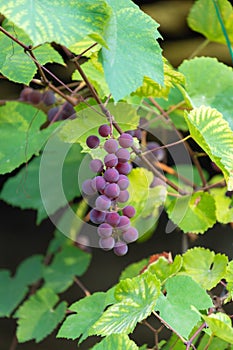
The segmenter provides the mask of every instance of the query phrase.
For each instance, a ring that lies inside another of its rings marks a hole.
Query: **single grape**
[[[138,233],[137,229],[133,228],[135,227],[130,227],[127,231],[123,232],[122,238],[123,236],[124,241],[128,243],[136,241],[138,238]]]
[[[63,119],[68,119],[66,118],[74,119],[76,116],[76,112],[72,104],[68,102],[65,102],[63,105],[62,112],[63,110]]]
[[[59,109],[59,107],[55,107],[51,108],[48,112],[48,120],[51,121],[57,121],[62,119],[62,115]]]
[[[36,90],[33,90],[28,96],[28,102],[33,103],[31,104],[36,105],[40,103],[42,99],[42,93],[41,95],[40,91]]]
[[[120,189],[121,190],[125,190],[127,189],[129,185],[129,181],[127,177],[127,176],[121,174],[120,176],[119,174],[119,178],[117,183]]]
[[[115,241],[113,237],[108,237],[106,238],[100,238],[99,243],[100,248],[101,248],[105,250],[111,250],[114,246],[115,245]]]
[[[108,167],[115,167],[117,165],[118,161],[118,159],[116,155],[114,154],[107,154],[104,158],[104,162],[107,168]]]
[[[96,199],[95,206],[96,204],[96,209],[101,211],[105,211],[109,209],[111,205],[111,200],[107,197],[105,195],[101,195]]]
[[[100,191],[98,192],[102,192],[104,189],[106,185],[106,183],[105,179],[101,176],[97,176],[91,180],[91,185],[94,189],[95,190]]]
[[[156,176],[155,175],[150,185],[150,188],[153,188],[157,186],[166,186],[166,184],[163,180]]]
[[[104,148],[106,151],[107,152],[111,154],[111,153],[115,153],[117,151],[118,147],[118,142],[114,139],[109,139],[107,140],[106,140],[104,144]]]
[[[126,190],[122,190],[124,191],[120,191],[120,193],[118,197],[117,196],[117,201],[120,203],[124,203],[128,201],[129,197],[129,192]]]
[[[54,91],[49,90],[47,91],[45,91],[42,96],[42,102],[47,106],[53,105],[55,102],[56,101],[55,96],[53,92]]]
[[[117,227],[124,231],[128,230],[130,226],[130,221],[128,217],[123,215],[124,216],[120,216],[120,219],[118,225],[117,223]]]
[[[94,149],[98,147],[100,142],[99,138],[97,136],[93,135],[92,135],[88,137],[86,141],[87,146],[92,149]]]
[[[31,93],[33,90],[33,89],[29,87],[25,87],[21,92],[20,94],[20,98],[18,98],[22,101],[28,101],[28,97]]]
[[[106,221],[109,225],[113,226],[117,226],[118,222],[119,224],[120,219],[120,215],[116,212],[110,212],[106,214]]]
[[[165,158],[166,154],[165,150],[163,149],[155,149],[161,147],[157,142],[147,142],[147,146],[146,146],[149,151],[151,150],[151,154],[156,157],[158,161],[162,161]]]
[[[227,191],[225,194],[226,197],[232,198],[233,194],[233,191]]]
[[[96,192],[92,185],[92,180],[88,179],[84,181],[82,185],[82,190],[85,194],[90,196],[96,193]]]
[[[123,215],[128,217],[129,218],[135,217],[134,216],[136,212],[135,208],[133,206],[129,205],[125,207],[125,209],[124,207],[122,211]]]
[[[118,197],[120,193],[120,189],[118,185],[114,183],[110,183],[112,184],[109,184],[105,187],[104,194],[111,199]]]
[[[104,174],[104,178],[107,182],[114,183],[112,182],[117,182],[119,178],[119,172],[114,168],[110,168],[106,170]]]
[[[102,211],[96,209],[92,209],[90,212],[90,221],[91,221],[95,224],[100,224],[104,222],[105,221],[106,213]]]
[[[131,164],[127,163],[118,163],[116,167],[117,171],[118,169],[119,174],[128,175],[132,169],[132,168]]]
[[[131,147],[133,144],[133,138],[130,134],[124,133],[122,133],[118,139],[118,141],[121,147],[126,148]]]
[[[128,247],[126,243],[124,242],[119,241],[117,242],[116,243],[114,247],[114,252],[117,256],[121,256],[125,255],[128,251]]]
[[[121,148],[119,148],[116,153],[116,155],[118,158],[119,163],[125,163],[125,162],[129,161],[130,157],[130,153],[127,149]]]
[[[89,165],[91,170],[96,173],[102,172],[103,170],[103,164],[101,160],[99,159],[92,159]]]
[[[142,135],[141,129],[137,128],[134,133],[134,137],[135,137],[140,141],[142,136],[141,133]]]
[[[111,132],[111,129],[109,125],[105,124],[104,124],[100,126],[98,130],[100,136],[105,137],[109,136]]]
[[[102,238],[106,238],[111,236],[112,235],[113,227],[107,223],[102,223],[97,229],[98,235]]]

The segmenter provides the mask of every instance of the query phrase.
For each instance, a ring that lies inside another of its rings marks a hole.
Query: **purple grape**
[[[100,238],[99,243],[100,248],[101,248],[105,250],[111,250],[114,246],[115,245],[115,241],[113,237],[108,237],[106,238]]]
[[[134,137],[136,137],[140,142],[141,139],[142,134],[141,136],[142,133],[141,130],[138,128],[137,128],[134,133]]]
[[[157,159],[159,161],[163,160],[165,157],[166,153],[164,149],[157,149],[157,150],[155,149],[161,146],[156,142],[148,142],[147,145],[147,150],[151,150],[151,154],[153,154]]]
[[[120,193],[120,189],[118,185],[114,183],[110,183],[112,184],[109,184],[105,187],[104,194],[111,199],[118,197]]]
[[[118,142],[114,139],[109,139],[107,140],[106,140],[104,144],[104,148],[106,151],[107,152],[111,154],[111,153],[115,153],[117,151],[118,147]]]
[[[76,112],[72,104],[68,102],[66,102],[63,104],[63,108],[62,108],[64,116],[64,119],[66,119],[70,117],[75,115],[76,117]]]
[[[53,92],[54,91],[49,90],[47,91],[45,91],[42,96],[42,102],[47,106],[53,105],[55,102],[56,101],[55,96]]]
[[[96,209],[92,209],[90,212],[90,221],[91,221],[95,224],[100,224],[104,222],[105,221],[106,213],[102,211]]]
[[[92,185],[92,180],[88,179],[84,181],[82,185],[82,190],[85,194],[90,196],[96,193],[96,192]]]
[[[117,225],[120,221],[120,215],[116,212],[110,212],[106,214],[106,221],[109,225],[113,226],[117,226]]]
[[[114,252],[117,256],[121,256],[125,255],[128,251],[128,247],[126,243],[120,241],[116,242],[116,243],[114,247]]]
[[[32,88],[28,87],[27,87],[23,89],[20,94],[20,98],[18,98],[22,101],[28,101],[28,97],[31,93],[33,90]]]
[[[107,197],[104,195],[99,196],[96,200],[95,205],[96,203],[96,209],[101,211],[105,211],[109,209],[111,205],[111,200]]]
[[[138,238],[138,233],[137,229],[133,228],[135,227],[130,227],[127,231],[123,232],[122,238],[123,236],[124,241],[128,243],[136,241]]]
[[[126,216],[120,216],[120,219],[118,225],[117,223],[117,227],[125,231],[126,229],[127,231],[130,227],[130,221],[128,217]]]
[[[51,108],[48,112],[48,120],[51,121],[55,121],[62,120],[62,114],[59,108],[60,107],[55,107]]]
[[[87,146],[92,149],[94,149],[98,147],[100,143],[100,141],[98,137],[94,135],[92,135],[88,137],[86,141]]]
[[[116,155],[114,154],[107,154],[104,158],[104,162],[107,168],[108,167],[115,167],[117,165],[118,161],[118,159]]]
[[[102,223],[97,229],[98,235],[102,238],[106,238],[111,236],[112,234],[113,229],[112,226],[107,223]]]
[[[101,160],[97,159],[93,159],[92,161],[91,159],[90,166],[89,164],[91,170],[96,173],[98,173],[103,171],[103,164]]]
[[[128,130],[124,132],[132,136],[133,138],[135,135],[135,130]]]
[[[166,186],[166,183],[161,179],[155,176],[154,177],[150,185],[150,188],[153,188],[157,186],[162,186],[160,185],[165,186]]]
[[[136,212],[134,207],[130,205],[126,206],[125,209],[124,207],[122,211],[124,216],[127,216],[129,218],[135,217],[134,216]]]
[[[118,158],[119,163],[124,163],[128,161],[129,161],[130,157],[130,153],[127,149],[121,148],[117,150],[116,155]]]
[[[111,129],[109,125],[105,124],[104,124],[100,126],[98,130],[100,136],[105,137],[109,136],[111,132]]]
[[[118,141],[121,147],[126,148],[128,148],[132,146],[133,144],[133,138],[130,134],[124,133],[122,133],[118,139]]]
[[[120,203],[124,203],[128,201],[129,197],[129,192],[126,190],[122,190],[124,191],[120,191],[120,193],[118,197],[117,196],[117,201]]]
[[[121,174],[119,177],[118,181],[117,183],[120,189],[121,190],[125,190],[127,189],[129,185],[129,181],[127,177],[126,176]]]
[[[92,178],[91,185],[92,187],[98,191],[101,192],[103,191],[106,185],[106,183],[105,179],[101,176],[96,176],[93,180]]]
[[[114,168],[110,168],[106,170],[104,174],[104,178],[107,182],[114,183],[112,182],[117,182],[119,178],[119,172]]]
[[[28,96],[28,102],[33,103],[31,104],[36,105],[40,103],[42,99],[42,93],[41,95],[40,91],[36,90],[33,90]]]
[[[131,164],[127,163],[118,163],[116,167],[117,171],[118,169],[119,174],[128,175],[132,169],[132,168]]]

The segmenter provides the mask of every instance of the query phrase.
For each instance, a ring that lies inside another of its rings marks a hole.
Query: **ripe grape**
[[[129,218],[135,217],[134,216],[136,212],[134,207],[130,205],[126,206],[125,209],[124,207],[122,211],[123,215],[128,217]]]
[[[23,101],[28,101],[28,97],[31,93],[33,90],[33,89],[29,87],[26,87],[21,91],[20,96],[20,100]]]
[[[125,231],[126,230],[128,230],[130,226],[130,221],[128,217],[126,216],[120,216],[120,219],[118,225],[117,223],[117,227]]]
[[[137,128],[134,132],[134,137],[135,137],[139,140],[141,140],[141,135],[142,137],[141,133],[142,135],[141,129]]]
[[[95,178],[91,180],[91,186],[95,189],[100,192],[103,191],[106,185],[106,183],[105,179],[101,176],[96,176]]]
[[[116,243],[114,247],[114,253],[119,256],[121,256],[125,255],[128,251],[128,247],[126,243],[124,242],[119,241],[117,242]]]
[[[115,241],[113,237],[108,237],[106,238],[100,238],[99,242],[99,246],[103,249],[106,250],[110,250],[114,247],[115,243]]]
[[[102,211],[96,209],[92,209],[90,212],[90,220],[95,224],[100,224],[104,222],[105,221],[106,213]]]
[[[51,108],[48,112],[48,120],[50,121],[61,120],[62,118],[61,111],[60,113],[59,107],[55,107]]]
[[[127,189],[129,185],[129,181],[127,177],[126,176],[121,174],[120,176],[119,174],[119,178],[117,183],[120,189],[121,190],[125,190]]]
[[[120,215],[116,212],[110,212],[106,214],[106,221],[109,225],[113,226],[117,226],[120,220]]]
[[[121,148],[117,150],[116,155],[118,157],[118,161],[121,163],[125,163],[125,162],[129,161],[130,157],[130,153],[127,149]]]
[[[111,153],[115,153],[117,151],[118,147],[118,142],[114,139],[109,139],[107,140],[106,140],[104,144],[104,148],[106,151],[107,152],[111,154]]]
[[[120,189],[118,185],[114,183],[111,183],[106,186],[104,191],[105,195],[111,199],[118,197],[120,193]]]
[[[109,136],[111,132],[111,129],[109,125],[105,124],[104,124],[100,126],[98,130],[100,136],[105,137]]]
[[[42,93],[41,95],[40,91],[36,90],[32,90],[30,94],[29,94],[27,98],[29,100],[27,101],[33,104],[36,105],[40,103],[42,99]]]
[[[130,243],[136,241],[138,238],[138,233],[137,229],[133,228],[135,227],[131,227],[126,230],[128,231],[123,232],[123,235],[122,236],[125,242]]]
[[[132,146],[133,144],[133,138],[130,134],[124,133],[122,133],[118,139],[118,141],[121,147],[126,148],[128,148]]]
[[[120,203],[124,203],[128,201],[129,197],[129,192],[126,190],[122,190],[124,191],[120,191],[120,193],[118,197],[117,196],[117,201]]]
[[[74,119],[76,116],[76,112],[72,104],[66,101],[64,104],[62,109],[63,113],[63,119],[68,119],[66,118]]]
[[[92,185],[92,180],[88,179],[86,180],[82,183],[82,190],[85,194],[90,196],[96,193],[96,192]]]
[[[94,149],[98,147],[100,143],[100,141],[98,137],[94,135],[92,135],[88,137],[86,141],[87,146],[92,149]]]
[[[118,161],[118,159],[116,155],[114,154],[107,154],[104,158],[104,162],[107,168],[108,167],[115,167],[117,165]]]
[[[113,227],[107,223],[102,223],[97,229],[98,235],[102,238],[106,238],[111,236],[112,235]]]
[[[98,173],[102,171],[103,171],[103,164],[101,160],[97,159],[93,159],[92,161],[91,159],[90,166],[89,164],[91,170],[96,173]]]
[[[105,211],[109,209],[111,205],[111,200],[107,197],[104,195],[99,196],[96,200],[95,205],[96,205],[96,209],[100,210],[101,211]]]
[[[107,182],[114,183],[112,182],[117,182],[119,178],[119,172],[114,168],[110,168],[106,170],[104,174],[104,178]]]
[[[154,176],[154,177],[150,185],[150,188],[153,188],[157,186],[162,186],[160,185],[165,186],[166,186],[166,184],[163,180],[158,177]]]
[[[165,158],[166,154],[165,150],[163,149],[155,149],[160,147],[160,145],[156,142],[148,142],[147,145],[147,150],[151,150],[151,153],[156,157],[158,161],[162,161]]]
[[[131,164],[127,163],[118,163],[116,167],[117,171],[118,169],[119,174],[128,175],[130,172],[132,168]]]
[[[42,102],[47,106],[53,105],[55,102],[56,101],[55,96],[53,92],[54,91],[49,90],[47,91],[45,91],[42,96]]]

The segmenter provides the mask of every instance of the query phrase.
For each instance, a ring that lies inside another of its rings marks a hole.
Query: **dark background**
[[[35,212],[11,207],[0,201],[1,221],[0,268],[6,268],[14,272],[18,264],[27,257],[36,253],[44,253],[53,234],[54,227],[49,220],[45,220],[39,227],[35,225]],[[123,268],[132,262],[137,261],[144,257],[164,251],[171,251],[173,255],[183,252],[184,237],[177,230],[167,235],[164,231],[168,217],[163,213],[158,227],[153,237],[143,244],[131,244],[128,255],[124,257],[117,257],[111,252],[106,253],[98,249],[93,249],[93,256],[89,270],[81,279],[85,286],[92,292],[106,290],[116,282]],[[164,50],[163,54],[175,67],[179,65],[183,59],[188,57],[203,40],[201,36],[189,30],[186,24],[186,16],[193,1],[186,0],[180,1],[135,1],[146,12],[156,19],[161,25],[159,29],[164,39],[160,43]],[[196,241],[189,246],[197,245],[208,247],[216,252],[226,253],[231,259],[233,255],[232,229],[228,226],[215,225],[213,229],[209,230],[205,235],[200,235]],[[75,341],[55,340],[55,333],[37,345],[30,341],[20,345],[16,349],[23,350],[64,350],[76,350],[77,346]],[[0,319],[0,350],[9,350],[15,331],[15,321],[7,319]],[[225,63],[230,64],[230,58],[226,46],[218,44],[211,44],[201,53],[205,55],[214,56]],[[0,99],[6,98],[10,91],[12,99],[17,98],[22,86],[0,81]],[[143,326],[139,326],[135,338],[139,346],[144,343],[153,344],[153,334]],[[83,296],[79,288],[75,285],[62,295],[70,304]],[[68,72],[60,71],[58,73],[62,79],[69,80],[72,68],[69,68]],[[79,349],[89,349],[92,342],[86,341]],[[8,176],[1,176],[0,181],[1,187]]]

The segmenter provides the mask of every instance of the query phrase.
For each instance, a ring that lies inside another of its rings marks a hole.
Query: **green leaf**
[[[182,229],[185,233],[189,232],[196,233],[203,233],[214,225],[216,221],[215,209],[215,202],[213,198],[210,194],[202,192],[197,192],[191,195],[186,195],[171,201],[167,209],[167,212],[170,219]]]
[[[228,185],[228,190],[233,190],[233,131],[229,128],[229,124],[224,120],[222,114],[215,109],[209,107],[201,106],[200,108],[196,108],[189,113],[185,112],[185,117],[192,137],[203,149],[222,171],[224,175],[226,181]]]
[[[220,43],[225,44],[226,42],[215,8],[213,0],[199,0],[194,3],[189,14],[188,19],[188,24],[190,28],[202,34],[211,41]],[[226,0],[217,1],[218,5],[224,25],[229,36],[232,44],[233,44],[233,32],[232,28],[233,16],[233,12],[232,7],[230,2]]]
[[[130,279],[123,280],[116,286],[115,293],[115,297],[118,302],[107,309],[96,323],[92,326],[91,334],[103,335],[118,334],[124,333],[127,334],[133,331],[137,323],[150,315],[155,305],[160,292],[160,284],[157,278],[147,271],[141,275]]]
[[[162,285],[169,277],[170,277],[178,273],[182,266],[182,256],[178,255],[176,255],[174,260],[172,263],[163,257],[161,257],[156,261],[153,263],[149,265],[148,270],[153,274],[160,280]]]
[[[34,45],[38,45],[47,42],[56,42],[67,46],[79,41],[88,35],[95,40],[103,44],[103,32],[111,11],[105,1],[101,0],[87,0],[84,2],[52,0],[49,3],[45,0],[36,0],[32,3],[27,3],[23,0],[16,1],[1,0],[1,13],[12,21],[26,32],[32,40]]]
[[[212,306],[212,302],[211,299],[204,289],[201,288],[191,277],[187,276],[175,276],[168,279],[165,286],[167,292],[166,297],[162,294],[161,294],[156,306],[156,310],[160,311],[160,316],[173,328],[182,336],[187,339],[194,326],[196,325],[201,318],[199,314],[191,308],[194,307],[200,310],[205,310]]]
[[[20,343],[25,342],[29,340],[35,339],[36,342],[39,342],[52,332],[59,323],[61,322],[65,315],[66,307],[66,302],[62,302],[55,307],[59,300],[58,296],[52,291],[46,288],[42,288],[29,298],[24,303],[18,310],[15,316],[18,318],[17,338]]]
[[[71,315],[66,318],[58,332],[57,337],[60,338],[76,339],[80,337],[79,344],[88,337],[90,329],[95,323],[102,315],[104,310],[109,304],[109,293],[97,292],[78,301],[69,306],[69,310],[77,313]]]
[[[226,279],[227,285],[227,290],[230,292],[231,296],[232,299],[233,295],[233,260],[231,260],[228,264],[226,270],[226,274],[224,278]]]
[[[58,293],[65,291],[67,288],[73,284],[73,279],[76,275],[81,276],[85,272],[89,265],[91,258],[90,254],[87,253],[74,246],[64,246],[60,252],[56,254],[51,264],[45,267],[43,276],[45,281],[45,287],[49,288]]]
[[[211,340],[208,338],[210,338],[208,334],[204,334],[204,336],[202,337],[198,346],[198,350],[205,350],[206,347],[208,342],[210,341],[210,343],[208,347],[208,350],[231,350],[232,348],[233,347],[229,347],[229,345],[224,341],[219,338],[213,337]]]
[[[188,94],[194,107],[199,107],[203,105],[215,108],[222,113],[225,120],[227,120],[232,130],[233,130],[232,104],[233,102],[233,72],[232,68],[220,62],[218,62],[216,58],[204,57],[198,57],[191,60],[183,62],[179,68],[179,71],[184,74],[186,82],[185,85]],[[218,76],[218,80],[216,82],[216,76]],[[209,79],[205,79],[207,75]]]
[[[214,188],[209,191],[215,200],[216,211],[216,215],[218,222],[225,224],[233,222],[233,210],[232,203],[233,205],[232,199],[226,196],[227,189],[225,188]]]
[[[48,128],[41,131],[40,127],[46,120],[45,114],[32,106],[23,103],[15,102],[7,102],[5,105],[0,107],[0,158],[1,164],[0,169],[0,173],[3,174],[10,172],[23,163],[27,162],[33,155],[38,153],[46,141],[48,137],[54,129],[54,126]]]
[[[127,278],[131,278],[135,277],[139,275],[141,270],[148,264],[148,259],[143,259],[138,262],[133,263],[126,267],[122,272],[119,279],[122,280],[126,279]]]
[[[0,317],[6,316],[9,317],[12,312],[23,299],[28,291],[28,285],[29,285],[37,281],[42,275],[42,256],[36,255],[27,259],[20,264],[17,271],[16,275],[13,277],[10,276],[10,271],[6,270],[0,271]]]
[[[117,335],[119,334],[111,334],[103,339],[102,341],[95,345],[92,349],[95,350],[114,350],[118,349],[131,350],[137,350],[139,349],[137,345],[125,334]]]
[[[134,4],[129,0],[106,0],[112,10],[112,15],[105,32],[105,38],[108,48],[102,48],[102,59],[106,80],[112,94],[113,98],[117,101],[128,95],[142,85],[144,76],[149,77],[161,85],[163,84],[163,64],[161,50],[156,39],[160,37],[157,29],[158,25],[154,20],[144,13]],[[124,58],[127,52],[127,60]]]
[[[216,254],[212,251],[201,247],[197,247],[188,250],[183,256],[183,267],[184,273],[190,276],[204,288],[209,290],[216,286],[225,275],[228,259],[225,255],[221,254]]]
[[[209,315],[209,316],[202,315],[203,318],[209,327],[213,335],[231,344],[233,344],[233,331],[231,319],[229,316],[224,313],[218,313]]]

